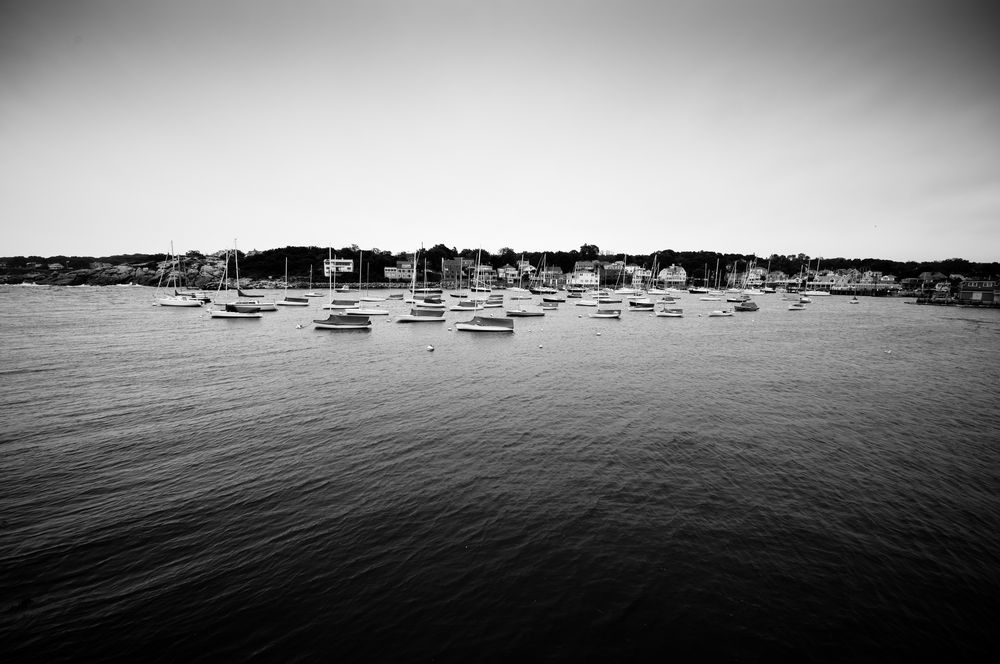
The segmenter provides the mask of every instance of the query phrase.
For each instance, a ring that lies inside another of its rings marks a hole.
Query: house
[[[354,272],[353,259],[332,259],[328,258],[323,260],[324,268],[324,276],[328,277],[334,272],[340,273],[345,272]]]
[[[595,288],[599,285],[600,277],[600,263],[597,261],[577,261],[574,265],[574,270],[567,278],[566,282],[567,286],[575,286],[587,288]]]
[[[444,260],[442,266],[442,280],[454,283],[465,282],[468,278],[466,275],[470,272],[475,262],[473,259],[463,258],[455,258],[457,259]]]
[[[395,266],[388,266],[384,268],[384,277],[389,280],[400,280],[409,281],[413,278],[414,270],[414,265],[413,261],[397,261]]]
[[[474,284],[492,284],[495,280],[496,273],[492,267],[488,265],[484,265],[480,264],[471,270],[471,277]]]
[[[499,281],[509,284],[513,284],[519,282],[520,275],[519,274],[519,268],[506,263],[505,265],[497,269],[497,277]]]
[[[658,273],[657,278],[666,288],[672,288],[683,289],[687,282],[687,274],[685,269],[677,265],[673,264],[668,267],[663,269]]]
[[[562,268],[559,266],[547,266],[536,276],[535,281],[547,285],[553,286],[565,283],[565,280]]]
[[[1000,286],[997,281],[987,280],[973,281],[970,280],[962,282],[956,299],[959,304],[963,304],[977,306],[1000,306]]]

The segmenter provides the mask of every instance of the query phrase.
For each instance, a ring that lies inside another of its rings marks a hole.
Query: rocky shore
[[[181,269],[176,269],[170,261],[154,261],[146,263],[116,264],[95,262],[86,267],[67,268],[59,264],[41,265],[36,264],[22,267],[0,266],[0,285],[33,284],[43,286],[107,286],[122,285],[155,286],[178,283],[187,289],[206,290],[216,290],[225,272],[223,258],[207,257],[203,260],[186,260]],[[286,287],[283,280],[274,278],[250,278],[243,276],[240,280],[240,287],[246,289],[278,289]],[[361,284],[363,289],[392,289],[408,287],[409,283],[380,281]],[[294,289],[305,289],[311,287],[307,280],[289,279],[288,287]],[[353,290],[357,288],[356,280],[337,283],[339,289],[345,284]],[[327,287],[327,281],[312,283],[312,288],[322,290]],[[236,287],[235,279],[231,273],[228,280],[229,287]]]
[[[224,266],[221,260],[209,257],[201,261],[189,261],[180,270],[174,270],[171,261],[166,261],[132,264],[91,263],[88,267],[67,268],[59,264],[40,265],[32,264],[22,267],[0,266],[0,284],[14,284],[31,283],[42,285],[74,286],[81,285],[103,286],[125,284],[155,286],[166,282],[170,276],[191,289],[215,289],[224,273]]]

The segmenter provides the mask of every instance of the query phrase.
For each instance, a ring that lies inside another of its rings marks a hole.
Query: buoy
[[[543,348],[543,347],[540,343],[538,347],[539,348]]]
[[[599,332],[597,332],[596,336],[601,336],[601,333]]]
[[[428,351],[434,351],[434,347],[432,345],[428,345],[427,348]]]

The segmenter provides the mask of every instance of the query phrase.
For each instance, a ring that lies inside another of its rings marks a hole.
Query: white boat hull
[[[199,307],[203,305],[202,301],[192,298],[184,296],[179,296],[177,297],[170,297],[158,298],[157,303],[159,306],[172,307]]]
[[[264,317],[261,312],[237,312],[217,310],[213,310],[209,312],[211,318],[222,318],[245,319],[260,319]]]
[[[514,333],[513,320],[508,318],[503,318],[493,319],[476,316],[472,320],[458,323],[455,326],[456,330],[465,331],[480,332]]]

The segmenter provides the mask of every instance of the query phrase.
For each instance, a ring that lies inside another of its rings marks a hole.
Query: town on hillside
[[[293,288],[319,287],[334,281],[340,284],[364,284],[366,288],[399,287],[415,282],[445,288],[460,288],[479,283],[493,287],[545,287],[559,289],[619,287],[688,289],[692,287],[772,289],[791,292],[807,290],[871,296],[912,296],[922,303],[999,303],[1000,263],[973,263],[960,258],[921,263],[870,259],[812,258],[803,254],[760,256],[700,252],[657,251],[647,255],[608,254],[591,244],[569,252],[518,252],[506,247],[495,253],[480,249],[458,250],[439,244],[425,251],[394,253],[377,249],[363,250],[355,245],[343,248],[297,247],[242,252],[222,251],[206,254],[194,250],[178,256],[137,254],[99,258],[55,256],[46,258],[38,256],[0,258],[0,284],[94,285],[130,284],[156,286],[168,278],[194,288],[215,289],[224,277],[235,286],[231,262],[238,259],[242,287],[281,288],[287,286]]]

